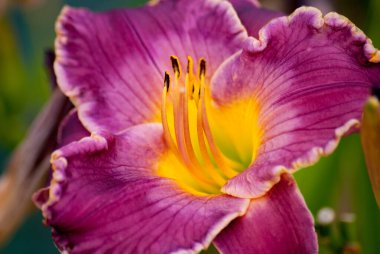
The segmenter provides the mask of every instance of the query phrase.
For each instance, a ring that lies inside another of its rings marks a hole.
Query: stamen
[[[180,77],[181,69],[178,59],[175,57],[171,57],[174,73],[175,71],[173,102],[174,127],[175,131],[175,136],[177,143],[177,150],[179,154],[179,158],[186,166],[192,175],[193,175],[200,181],[199,184],[204,188],[214,188],[213,184],[205,176],[202,172],[199,171],[200,167],[195,167],[193,163],[193,158],[191,158],[185,136],[185,129],[184,120],[187,115],[184,114],[185,105],[186,89],[183,83],[179,83],[178,77]]]
[[[187,69],[186,78],[186,83],[185,85],[187,89],[188,97],[191,99],[193,99],[194,87],[195,80],[193,72],[193,67],[194,67],[193,63],[193,59],[189,56],[188,57]],[[191,92],[190,90],[191,88]]]
[[[181,73],[181,69],[180,65],[179,60],[176,56],[172,56],[170,57],[171,61],[173,70],[174,70],[175,78],[179,80],[180,78]]]
[[[189,97],[186,93],[184,97],[185,98],[183,116],[184,114],[184,134],[185,142],[188,154],[193,165],[197,171],[204,169],[196,157],[195,152],[193,148],[194,147],[191,141],[190,130],[188,110],[188,103]],[[186,87],[185,91],[189,94],[189,87],[192,86],[194,87],[193,84],[194,79],[192,71],[193,65],[192,57],[188,57],[188,65],[186,77]],[[213,167],[211,163],[208,164],[208,169],[203,172],[198,172],[201,174],[206,174],[210,178],[220,185],[220,186],[224,184],[225,180],[215,173],[212,169]]]
[[[223,174],[224,173],[219,170],[214,170],[215,168],[210,158],[204,138],[203,132],[204,133],[202,125],[202,112],[198,109],[197,116],[197,134],[200,151],[201,156],[205,163],[209,173],[214,180],[218,183],[222,185],[223,185],[228,178],[227,176]]]
[[[213,139],[207,116],[205,97],[206,89],[205,85],[206,67],[206,61],[200,58],[198,69],[200,76],[196,77],[193,72],[194,64],[192,58],[188,56],[187,70],[185,78],[185,82],[181,82],[181,66],[177,57],[171,56],[171,61],[174,74],[173,84],[171,84],[171,79],[169,74],[165,71],[164,82],[164,88],[162,94],[162,103],[161,114],[165,140],[171,150],[177,158],[186,168],[190,174],[196,178],[197,187],[211,193],[216,193],[228,178],[235,176],[237,174],[233,169],[234,165],[232,161],[223,155]],[[189,104],[192,99],[195,104],[197,112],[196,119],[196,128],[197,139],[192,140],[190,124]],[[173,135],[171,134],[167,117],[167,99],[170,92],[170,100],[173,105],[173,111],[174,131]],[[199,150],[197,155],[195,151],[195,142],[198,142]]]
[[[187,73],[192,76],[193,74],[193,66],[194,68],[193,64],[193,60],[192,57],[188,56],[187,69]]]
[[[242,165],[230,159],[223,155],[223,153],[221,152],[216,144],[213,139],[207,117],[205,117],[205,107],[203,103],[202,104],[202,118],[203,126],[207,142],[208,142],[210,149],[211,152],[214,158],[217,165],[228,178],[231,178],[237,175],[237,171],[233,170],[239,167],[240,169]]]
[[[187,150],[189,154],[190,160],[194,163],[197,168],[200,168],[200,164],[199,164],[197,159],[196,158],[192,143],[191,142],[190,131],[189,120],[188,109],[189,91],[189,86],[192,85],[193,81],[193,62],[191,57],[188,57],[188,62],[186,78],[185,89],[186,93],[184,97],[183,113],[184,117],[184,137]]]
[[[183,113],[184,119],[183,117],[184,125],[184,141],[188,157],[189,160],[191,164],[190,166],[193,172],[198,175],[202,176],[204,175],[209,176],[209,178],[206,182],[212,183],[208,180],[216,180],[211,177],[211,179],[209,173],[206,169],[206,171],[207,172],[201,171],[205,169],[201,165],[196,157],[191,140],[189,124],[188,105],[188,98],[187,93],[184,97]]]
[[[206,167],[211,168],[213,167],[213,165],[210,158],[209,159],[209,155],[207,151],[207,147],[205,142],[204,140],[202,122],[202,114],[200,110],[198,110],[197,115],[197,134],[200,151],[202,157],[206,165]]]
[[[170,77],[168,73],[169,72],[165,72],[164,83],[164,88],[162,94],[162,100],[161,113],[163,128],[165,140],[170,149],[174,152],[177,157],[180,157],[176,146],[175,143],[172,138],[168,124],[166,113],[166,103],[167,93],[169,92],[170,82]]]
[[[204,59],[200,59],[200,77],[199,75],[200,80],[200,108],[197,110],[201,111],[202,119],[202,125],[211,153],[213,156],[217,165],[222,171],[225,174],[230,178],[234,177],[237,173],[231,167],[233,162],[224,156],[217,146],[213,139],[210,127],[207,116],[205,101],[205,86],[204,86],[206,70],[206,63]]]
[[[179,86],[179,80],[181,73],[181,69],[178,58],[174,56],[170,57],[172,64],[173,70],[175,75],[174,84],[173,105],[174,124],[175,134],[178,149],[183,161],[185,162],[186,166],[190,167],[191,163],[189,162],[189,158],[187,158],[187,154],[186,149],[182,141],[184,140],[183,133],[183,115],[181,113],[183,106],[183,91],[182,93],[183,88]]]

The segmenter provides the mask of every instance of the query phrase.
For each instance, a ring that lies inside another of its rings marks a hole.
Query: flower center
[[[235,103],[233,107],[224,110],[212,108],[211,99],[209,88],[206,84],[206,62],[202,57],[198,64],[198,74],[194,74],[194,63],[192,58],[188,56],[187,70],[184,76],[178,57],[172,56],[171,61],[174,75],[165,72],[162,96],[161,116],[165,141],[169,148],[169,152],[162,157],[158,166],[158,175],[175,179],[180,186],[194,194],[206,195],[220,193],[220,189],[228,179],[233,177],[246,168],[253,161],[256,152],[252,153],[252,143],[245,150],[250,150],[251,155],[247,164],[231,151],[231,146],[235,147],[228,133],[229,127],[222,123],[229,119],[224,116],[233,115],[242,108],[239,103]],[[254,117],[249,118],[252,123],[257,124],[257,111]],[[236,125],[231,128],[237,130]],[[244,143],[243,139],[237,142]],[[214,116],[210,118],[209,113]],[[214,136],[219,137],[217,141]]]

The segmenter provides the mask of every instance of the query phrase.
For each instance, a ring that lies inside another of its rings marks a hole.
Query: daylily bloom
[[[379,53],[363,33],[345,18],[333,12],[323,17],[318,9],[302,7],[288,17],[275,18],[278,14],[262,10],[253,1],[191,0],[163,0],[156,4],[134,9],[95,13],[84,9],[64,8],[57,23],[56,55],[55,69],[60,89],[72,100],[76,108],[62,124],[59,137],[61,146],[51,157],[53,172],[50,186],[35,194],[35,201],[42,210],[46,223],[52,226],[54,241],[62,253],[196,253],[213,243],[221,253],[317,253],[317,241],[312,218],[291,174],[301,168],[317,162],[320,157],[333,152],[342,136],[358,129],[364,103],[371,88],[380,83]]]

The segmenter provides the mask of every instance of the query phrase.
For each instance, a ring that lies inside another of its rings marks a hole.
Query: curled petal
[[[56,151],[52,156],[52,160],[54,171],[49,193],[43,190],[35,195],[35,200],[42,210],[47,224],[53,226],[53,238],[60,250],[72,253],[152,253],[197,252],[207,247],[217,234],[235,218],[244,214],[249,204],[248,200],[222,195],[204,197],[194,196],[179,189],[172,180],[155,176],[158,157],[167,149],[163,142],[161,125],[157,124],[143,124],[131,128],[116,136],[105,134],[86,137],[78,142],[74,142]]]
[[[247,34],[231,5],[226,1],[214,1],[210,0],[190,1],[183,0],[175,1],[161,1],[157,4],[129,10],[117,10],[105,13],[94,13],[84,9],[64,8],[58,20],[56,27],[57,32],[56,47],[57,58],[55,66],[59,86],[71,99],[77,107],[79,116],[85,127],[90,131],[106,130],[115,133],[135,124],[146,122],[156,121],[160,119],[160,106],[164,72],[171,69],[169,60],[171,55],[176,55],[186,67],[187,55],[197,59],[203,57],[208,60],[209,75],[229,56],[240,49],[242,41],[246,38]]]
[[[364,109],[363,121],[362,125],[361,134],[361,140],[366,160],[366,162],[372,186],[378,205],[380,209],[380,107],[379,100],[375,97],[371,97],[367,102]]]
[[[330,154],[336,147],[341,137],[349,132],[357,129],[362,112],[362,108],[371,88],[380,84],[380,69],[377,63],[377,51],[363,33],[345,18],[331,12],[324,17],[318,9],[302,7],[289,17],[278,18],[272,21],[260,31],[260,40],[251,38],[247,41],[245,51],[238,53],[219,69],[212,82],[213,98],[217,104],[224,105],[237,100],[253,100],[260,106],[258,123],[263,134],[256,159],[248,169],[228,182],[223,191],[231,195],[248,198],[261,196],[274,184],[280,180],[280,175],[285,172],[291,172],[315,163],[323,155]]]
[[[251,253],[270,254],[274,253],[283,254],[296,254],[294,253],[310,254],[317,253],[318,246],[317,241],[317,236],[314,227],[313,219],[293,178],[289,175],[284,175],[279,183],[278,183],[263,197],[256,199],[252,199],[247,213],[242,217],[235,220],[226,228],[222,231],[214,241],[217,248],[224,254],[240,254]]]

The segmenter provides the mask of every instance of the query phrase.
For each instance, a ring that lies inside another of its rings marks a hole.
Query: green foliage
[[[42,63],[38,69],[34,59],[23,59],[15,31],[18,27],[12,26],[11,18],[2,18],[0,21],[0,109],[0,138],[1,142],[0,146],[4,149],[11,149],[20,141],[31,121],[41,106],[42,102],[47,98],[48,90],[47,82],[43,75]],[[26,60],[30,63],[26,66]]]
[[[337,215],[337,222],[343,214],[351,213],[355,215],[354,225],[355,231],[353,235],[355,241],[358,241],[363,253],[377,253],[380,239],[380,211],[377,206],[371,187],[368,176],[359,137],[359,135],[355,134],[344,138],[336,151],[330,156],[326,158],[322,158],[319,163],[309,168],[301,170],[295,174],[299,187],[310,209],[315,216],[322,207],[330,207],[334,209]],[[332,239],[337,235],[331,234]]]
[[[0,130],[0,139],[3,143],[1,145],[10,148],[20,139],[22,134],[26,130],[19,115],[22,114],[25,107],[25,93],[20,92],[22,87],[26,82],[25,73],[18,54],[15,40],[11,32],[11,28],[5,20],[0,20],[0,34],[2,35],[0,38],[0,86],[0,117],[1,121]]]

